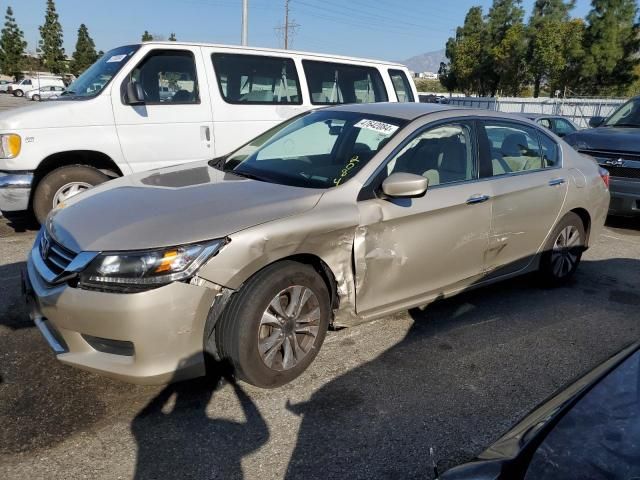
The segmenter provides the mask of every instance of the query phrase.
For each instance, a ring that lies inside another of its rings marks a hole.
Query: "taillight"
[[[609,171],[601,167],[599,167],[599,174],[607,189],[609,188],[610,182],[610,176]]]

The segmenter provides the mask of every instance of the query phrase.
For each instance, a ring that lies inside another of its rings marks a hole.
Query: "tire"
[[[22,97],[24,96],[24,92],[21,90],[15,90],[14,92],[13,90],[13,95],[17,97]]]
[[[32,96],[32,100],[35,101],[39,101],[41,100],[40,95],[35,94]]]
[[[557,286],[565,284],[572,278],[579,265],[586,243],[586,237],[584,225],[581,218],[577,214],[570,212],[557,224],[550,236],[541,258],[540,269],[541,278],[544,285]]]
[[[300,375],[314,360],[322,345],[328,328],[331,311],[330,297],[325,282],[311,266],[291,261],[282,261],[266,267],[255,275],[236,293],[232,295],[216,326],[214,334],[216,349],[221,359],[229,362],[236,377],[256,386],[264,388],[273,388],[286,384]],[[299,299],[309,298],[301,303],[301,311],[297,318],[301,323],[295,323],[295,318],[284,319],[272,306],[277,300],[281,312],[287,313],[290,299],[298,295]],[[270,325],[262,324],[265,319],[278,320],[278,328],[272,320]],[[286,361],[287,347],[290,355]],[[294,333],[305,330],[309,333]],[[299,350],[294,349],[294,344],[299,346]],[[304,288],[312,292],[311,297]],[[308,323],[302,321],[314,318]]]
[[[46,175],[38,184],[35,191],[32,204],[34,213],[39,223],[42,224],[46,218],[49,212],[53,209],[56,196],[61,200],[61,196],[57,194],[63,190],[65,186],[73,187],[73,183],[78,184],[78,189],[83,190],[99,184],[109,180],[108,176],[93,167],[81,165],[71,165],[57,168]]]

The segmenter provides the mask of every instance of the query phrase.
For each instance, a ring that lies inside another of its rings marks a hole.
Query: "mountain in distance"
[[[442,50],[434,51],[421,54],[399,62],[405,65],[411,70],[417,73],[424,72],[430,72],[437,73],[441,62],[446,61],[445,51],[443,48]]]

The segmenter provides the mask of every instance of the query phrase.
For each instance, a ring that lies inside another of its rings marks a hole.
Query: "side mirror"
[[[390,197],[420,197],[424,195],[428,186],[428,179],[422,176],[414,174],[398,172],[392,174],[383,181],[382,186],[382,190],[384,194]]]
[[[595,128],[599,126],[604,122],[605,118],[601,116],[593,116],[595,117],[591,117],[588,123],[591,128]]]
[[[133,80],[130,80],[127,86],[127,105],[140,105],[145,103],[144,92],[141,85]]]

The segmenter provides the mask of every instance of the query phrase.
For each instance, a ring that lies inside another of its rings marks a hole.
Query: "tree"
[[[521,85],[527,80],[523,77],[513,78],[517,71],[521,75],[520,71],[525,62],[523,56],[526,52],[524,47],[525,41],[523,23],[524,11],[521,6],[522,0],[494,0],[486,19],[487,39],[491,49],[490,58],[494,68],[485,68],[484,73],[488,82],[489,93],[494,97],[500,85],[510,90],[514,89],[514,83],[517,79]]]
[[[564,65],[565,59],[563,55],[564,34],[565,25],[569,20],[569,14],[575,4],[575,0],[570,0],[566,3],[562,0],[536,0],[533,8],[528,27],[529,46],[527,54],[527,59],[534,86],[534,97],[538,97],[543,80],[557,76]]]
[[[39,27],[41,38],[39,43],[39,47],[43,64],[50,72],[57,74],[65,73],[66,68],[66,64],[65,52],[63,46],[63,34],[62,27],[59,21],[59,17],[56,11],[54,0],[47,0],[47,5],[44,24]]]
[[[145,30],[141,38],[142,42],[153,41],[154,39],[153,35],[152,35],[146,30]]]
[[[98,54],[96,51],[95,44],[93,40],[90,36],[87,28],[85,24],[81,24],[79,28],[75,50],[72,57],[71,68],[71,72],[76,76],[80,74],[95,62],[98,58]]]
[[[16,80],[21,70],[22,59],[24,55],[26,46],[23,33],[19,28],[14,17],[12,8],[8,7],[6,12],[4,29],[3,27],[0,38],[0,72],[6,75],[13,76]]]
[[[585,55],[583,71],[583,78],[587,80],[586,84],[589,91],[594,94],[622,94],[625,90],[635,79],[634,67],[639,63],[637,55],[640,44],[640,31],[636,20],[638,16],[638,8],[636,0],[592,0],[592,8],[587,17],[587,25],[585,33]]]
[[[175,41],[173,42],[177,41],[177,38],[175,33],[171,33],[168,39],[170,41]]]
[[[586,27],[583,19],[574,19],[562,24],[560,35],[562,39],[561,49],[561,56],[563,60],[563,64],[561,68],[549,72],[548,82],[551,92],[558,90],[563,92],[567,89],[579,91],[584,82],[582,76],[582,72],[585,54],[584,45],[584,38]]]

